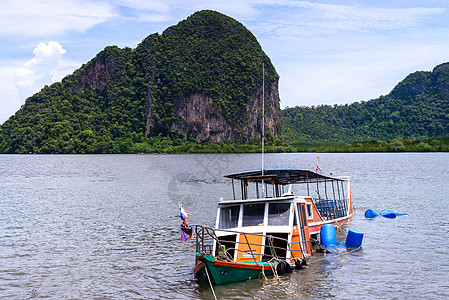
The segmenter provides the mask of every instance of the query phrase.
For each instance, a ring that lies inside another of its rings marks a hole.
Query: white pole
[[[264,108],[264,62],[263,65],[263,91],[262,108],[262,176],[264,176],[264,125],[265,121]]]
[[[263,93],[262,106],[262,176],[264,176],[264,125],[265,121],[264,106],[264,62],[263,65],[263,88],[262,95]],[[265,188],[264,179],[262,179],[262,198],[265,198]]]

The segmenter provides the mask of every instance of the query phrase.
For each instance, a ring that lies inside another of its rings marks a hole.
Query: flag
[[[186,235],[188,235],[192,240],[193,236],[193,230],[191,226],[188,226],[187,221],[188,215],[191,213],[187,212],[180,204],[180,217],[182,221],[181,228],[181,239],[184,241],[188,240],[187,239]]]
[[[182,220],[188,219],[187,218],[187,216],[189,213],[183,209],[185,208],[182,207],[182,205],[180,205],[180,216]]]
[[[321,172],[321,170],[319,166],[318,167],[318,163],[316,163],[316,172]]]
[[[186,235],[185,234],[183,230],[181,230],[181,237],[182,241],[187,241]]]

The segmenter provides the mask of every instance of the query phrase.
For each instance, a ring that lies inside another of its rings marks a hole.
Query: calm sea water
[[[179,230],[178,201],[191,213],[190,224],[214,225],[217,200],[221,197],[230,198],[233,190],[223,175],[248,169],[260,168],[260,154],[200,154],[188,155],[0,155],[0,298],[25,299],[212,299],[210,286],[197,284],[193,276],[194,254],[193,239],[182,243]],[[319,154],[320,165],[323,172],[351,176],[353,201],[356,211],[353,219],[338,231],[338,240],[343,241],[350,227],[365,232],[363,247],[354,253],[342,248],[334,248],[331,254],[317,254],[309,267],[277,280],[257,280],[214,287],[218,299],[309,299],[326,298],[349,299],[359,298],[394,299],[414,298],[449,299],[449,153],[402,153],[398,154]],[[266,154],[266,167],[314,168],[317,154]],[[394,209],[410,215],[394,219],[379,218],[372,220],[365,219],[363,213],[368,207],[375,210]]]

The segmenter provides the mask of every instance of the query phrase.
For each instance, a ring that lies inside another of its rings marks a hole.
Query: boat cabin
[[[302,259],[311,254],[312,248],[319,239],[319,233],[321,225],[329,223],[334,224],[341,224],[352,215],[349,178],[328,176],[308,170],[286,169],[265,169],[227,175],[232,181],[233,200],[221,200],[218,204],[215,231],[216,238],[213,245],[213,253],[215,257],[235,262],[252,263],[267,262],[274,258],[289,261]]]

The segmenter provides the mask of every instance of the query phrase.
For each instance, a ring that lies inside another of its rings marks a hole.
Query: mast
[[[262,92],[263,96],[262,103],[262,176],[264,176],[264,125],[265,121],[264,106],[264,62],[263,65],[263,88]]]
[[[264,126],[265,122],[264,103],[264,61],[263,63],[263,88],[262,93],[263,97],[262,102],[262,169],[261,167],[262,174],[262,178],[264,175]],[[263,179],[262,182],[262,198],[265,198],[265,184]]]

